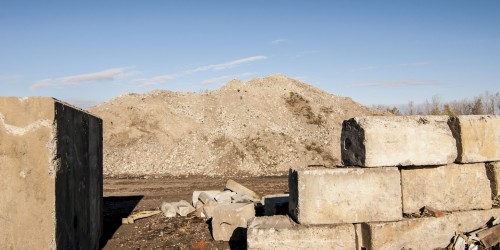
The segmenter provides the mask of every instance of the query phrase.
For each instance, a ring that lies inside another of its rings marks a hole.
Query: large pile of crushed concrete
[[[296,80],[278,74],[245,82],[233,80],[218,90],[199,93],[182,93],[159,90],[141,94],[126,94],[92,108],[91,112],[104,119],[104,176],[111,176],[188,175],[231,176],[238,175],[263,176],[284,174],[292,166],[301,166],[313,164],[328,166],[334,166],[340,163],[340,135],[342,121],[351,117],[377,114],[381,113],[363,106],[346,97],[335,96]]]

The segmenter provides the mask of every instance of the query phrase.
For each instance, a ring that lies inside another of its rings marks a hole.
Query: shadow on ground
[[[103,230],[102,235],[100,241],[100,248],[103,248],[109,240],[122,224],[122,218],[128,217],[132,213],[134,209],[140,201],[144,196],[140,195],[134,196],[112,196],[103,198]]]

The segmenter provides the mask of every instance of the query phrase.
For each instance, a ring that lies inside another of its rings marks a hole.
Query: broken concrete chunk
[[[201,208],[198,208],[194,211],[188,214],[187,216],[190,217],[192,216],[200,218],[206,218],[205,213],[203,211],[203,207],[199,207]]]
[[[281,229],[288,228],[292,227],[295,223],[291,220],[291,218],[285,215],[278,215],[274,216],[268,216],[256,217],[250,220],[248,226],[248,228],[268,228]]]
[[[193,191],[192,201],[192,205],[195,207],[197,207],[197,205],[200,193],[204,192],[205,193],[210,197],[212,197],[212,198],[216,195],[222,191],[216,190],[205,190],[203,191]]]
[[[261,199],[260,195],[259,195],[253,191],[242,185],[238,183],[233,180],[229,179],[226,184],[226,189],[228,189],[237,193],[242,193],[247,195],[251,197],[252,199],[252,201],[260,201]]]
[[[161,213],[161,211],[141,211],[128,216],[127,218],[122,218],[122,223],[125,224],[133,224],[135,221],[136,220],[153,216],[154,215]]]
[[[198,197],[198,200],[202,202],[204,204],[206,204],[210,202],[210,201],[214,201],[215,202],[214,196],[216,195],[212,196],[210,193],[202,192],[201,192]],[[219,192],[220,194],[220,191]]]
[[[222,192],[221,192],[214,197],[215,200],[219,203],[231,203],[231,197],[237,193],[229,190],[227,190]]]
[[[231,197],[232,203],[251,203],[253,198],[245,194],[241,193],[236,193],[232,196]]]
[[[279,194],[277,195],[268,195],[263,197],[263,203],[265,207],[265,216],[281,215],[285,215],[288,214],[289,196],[289,194]]]
[[[457,142],[458,153],[457,162],[462,163],[487,162],[496,161],[500,161],[500,115],[460,115],[462,116],[451,117],[449,120],[449,125]]]
[[[343,164],[347,166],[379,167],[421,165],[441,165],[453,163],[457,156],[456,142],[447,123],[448,121],[448,116],[368,116],[364,117],[357,117],[343,122],[341,137],[341,155]]]
[[[249,204],[239,203],[231,203],[227,204],[220,204],[213,210],[212,223],[212,232],[214,240],[226,241],[233,240],[238,240],[244,238],[246,235],[247,222],[251,219],[255,217],[255,211],[253,203]]]
[[[186,215],[192,212],[196,210],[195,209],[190,203],[185,200],[180,200],[176,205],[176,212],[181,216],[188,216]]]
[[[175,204],[166,202],[163,202],[161,206],[161,210],[167,218],[176,217],[176,215],[177,213]]]

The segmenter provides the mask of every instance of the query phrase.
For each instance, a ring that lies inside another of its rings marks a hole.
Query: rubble
[[[140,211],[142,212],[135,213],[125,218],[122,218],[122,224],[133,224],[135,220],[136,220],[153,216],[154,215],[161,213],[161,211]]]
[[[172,203],[163,202],[161,205],[161,210],[167,218],[176,217],[177,212],[176,209],[175,205]]]
[[[480,249],[489,249],[496,246],[500,248],[500,216],[495,219],[491,220],[483,226],[477,229],[465,234],[461,233],[457,233],[453,238],[453,242],[446,248],[451,250]]]
[[[228,189],[233,191],[237,193],[241,193],[250,196],[252,201],[260,201],[261,199],[261,197],[253,191],[242,185],[238,183],[233,180],[229,179],[226,184],[226,189]]]

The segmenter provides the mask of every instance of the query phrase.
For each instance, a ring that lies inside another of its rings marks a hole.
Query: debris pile
[[[475,250],[492,248],[500,243],[500,216],[495,219],[493,218],[492,220],[483,226],[475,230],[465,234],[461,233],[457,233],[453,238],[453,242],[446,248],[449,250]]]
[[[244,240],[246,237],[246,229],[249,221],[258,215],[267,215],[288,214],[288,194],[280,194],[270,195],[262,197],[250,189],[233,180],[229,179],[223,191],[217,190],[211,190],[193,191],[192,203],[182,200],[178,202],[162,202],[161,209],[165,217],[169,218],[179,216],[194,216],[207,219],[210,222],[212,234],[214,240],[233,241]]]

